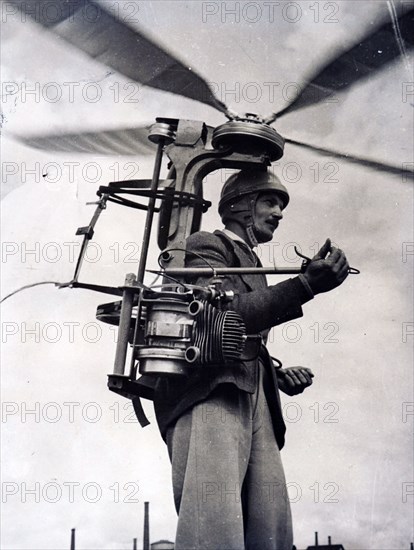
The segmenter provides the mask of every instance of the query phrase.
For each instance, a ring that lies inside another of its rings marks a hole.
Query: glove
[[[310,286],[314,294],[327,292],[335,288],[343,283],[349,273],[349,265],[343,251],[338,248],[332,247],[330,239],[328,238],[317,253],[312,259],[303,275]]]

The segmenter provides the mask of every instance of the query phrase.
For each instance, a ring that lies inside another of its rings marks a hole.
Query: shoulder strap
[[[219,230],[215,230],[217,231],[214,231],[214,235],[215,235],[220,238],[220,239],[226,248],[232,255],[234,259],[234,263],[233,261],[235,267],[240,267],[241,264],[240,261],[239,255],[237,254],[235,241],[226,235],[226,234]]]

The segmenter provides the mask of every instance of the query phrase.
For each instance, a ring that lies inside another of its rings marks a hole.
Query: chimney
[[[328,536],[328,545],[331,546],[331,536]]]
[[[316,547],[320,546],[318,544],[318,532],[315,532],[315,547]]]
[[[134,538],[133,541],[133,550],[137,550],[137,538]]]
[[[71,539],[70,550],[75,550],[75,528],[72,528],[71,531]]]
[[[150,550],[150,546],[149,527],[149,502],[144,502],[144,508],[145,506],[144,515],[144,524],[143,543],[143,550]]]

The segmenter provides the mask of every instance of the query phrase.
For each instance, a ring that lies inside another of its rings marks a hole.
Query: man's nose
[[[272,210],[272,217],[274,217],[280,220],[283,218],[282,210],[280,206],[279,205],[275,205]]]

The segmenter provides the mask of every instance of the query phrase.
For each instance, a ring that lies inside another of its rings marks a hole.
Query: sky
[[[313,543],[316,530],[321,544],[330,536],[348,550],[407,550],[413,538],[413,346],[412,273],[413,262],[412,191],[411,182],[286,145],[284,157],[273,166],[289,190],[292,199],[272,242],[258,249],[263,265],[299,265],[292,248],[295,243],[310,257],[328,236],[342,248],[361,275],[349,277],[341,287],[304,305],[304,317],[272,330],[268,349],[287,366],[301,365],[313,368],[314,385],[298,397],[282,396],[287,429],[286,446],[282,452],[293,513],[295,543],[300,550]],[[158,433],[151,403],[143,402],[151,424],[143,429],[136,423],[130,403],[107,390],[107,374],[112,372],[116,335],[114,328],[95,321],[96,306],[113,298],[83,290],[59,289],[47,284],[21,292],[2,304],[2,420],[2,514],[1,547],[5,550],[69,549],[71,528],[76,528],[78,549],[131,549],[134,536],[142,541],[144,502],[149,500],[151,540],[173,539],[176,523],[167,450]],[[70,46],[2,4],[2,234],[2,297],[21,286],[42,281],[69,281],[73,275],[80,239],[74,233],[91,219],[98,186],[114,180],[152,177],[152,156],[107,156],[39,151],[23,145],[11,134],[28,135],[60,131],[74,132],[148,125],[158,116],[201,120],[213,126],[224,122],[224,116],[201,103],[137,85]],[[350,46],[388,16],[387,2],[377,0],[325,2],[100,2],[105,8],[145,32],[209,81],[221,99],[236,111],[267,114],[286,105],[294,85],[300,84],[337,52]],[[329,101],[285,116],[276,127],[286,137],[397,165],[413,162],[413,112],[412,77],[402,59]],[[126,273],[136,272],[145,215],[111,204],[99,220],[81,275],[82,282],[122,285]],[[213,206],[203,219],[203,230],[221,227],[216,207],[225,172],[208,175],[203,190]],[[155,267],[158,253],[154,234],[147,267]],[[62,96],[55,101],[51,93],[58,88]],[[281,276],[270,276],[270,285],[282,280]],[[394,2],[398,9],[407,9],[407,3]]]

